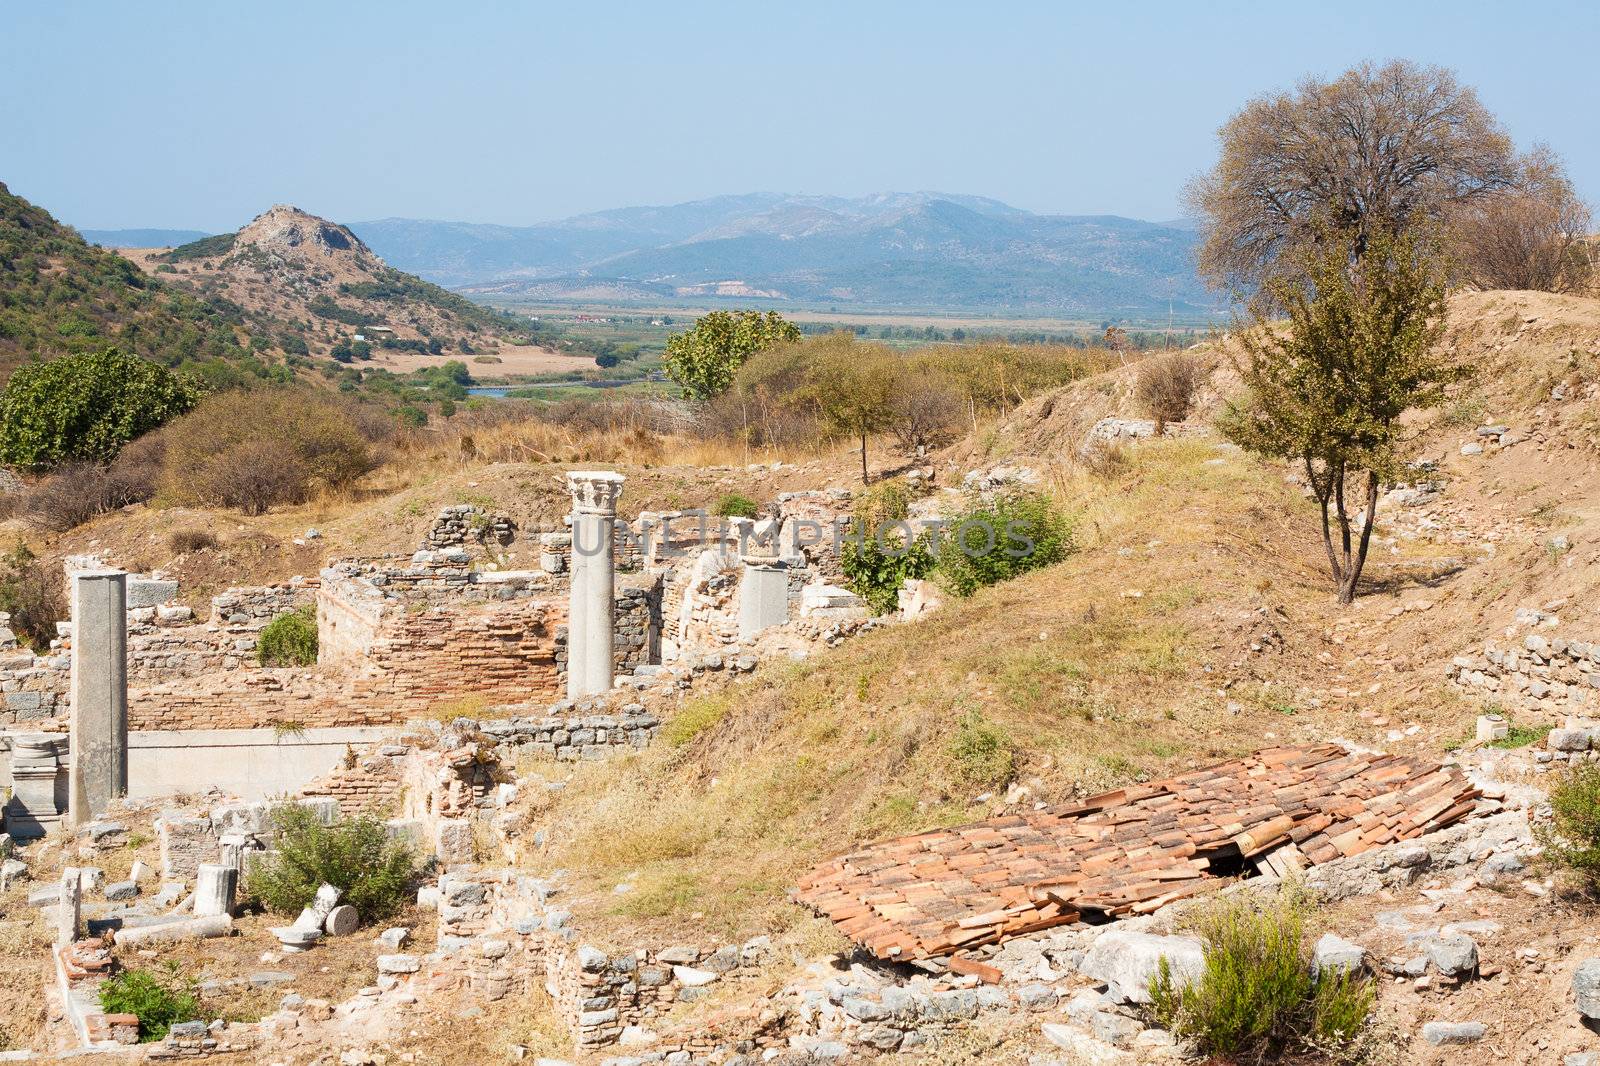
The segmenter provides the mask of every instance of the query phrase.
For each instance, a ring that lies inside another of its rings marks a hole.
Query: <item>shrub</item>
[[[262,666],[306,666],[316,663],[318,651],[318,634],[314,608],[305,606],[276,616],[262,630],[258,639],[257,657]]]
[[[1023,492],[997,496],[987,503],[978,498],[946,525],[946,536],[938,550],[937,569],[943,584],[958,596],[969,596],[977,589],[1059,562],[1075,550],[1073,528],[1047,495]]]
[[[903,483],[890,481],[859,494],[855,503],[850,534],[841,546],[840,565],[848,587],[865,601],[874,614],[884,614],[896,610],[899,590],[907,580],[924,577],[932,571],[935,563],[924,539],[905,542],[903,531],[897,532],[891,524],[903,521],[908,515],[909,494]]]
[[[978,788],[995,788],[1007,784],[1015,774],[1015,754],[1010,735],[973,710],[963,718],[949,748],[955,776],[963,785]]]
[[[206,530],[178,530],[169,535],[168,542],[170,550],[178,554],[190,553],[213,549],[219,546],[218,538]]]
[[[212,396],[162,433],[167,447],[162,479],[165,493],[177,502],[238,508],[248,514],[261,514],[272,506],[303,502],[318,488],[342,489],[373,468],[376,459],[355,420],[337,401],[298,390],[262,390]]]
[[[321,884],[328,883],[341,890],[341,902],[355,907],[364,921],[376,921],[393,914],[406,902],[419,872],[416,859],[409,847],[390,839],[384,823],[366,814],[324,826],[313,807],[293,803],[275,806],[270,817],[278,836],[277,847],[248,870],[247,891],[275,914],[295,914],[311,903]]]
[[[1536,837],[1544,849],[1542,858],[1550,867],[1570,873],[1590,892],[1600,891],[1600,766],[1585,763],[1562,774],[1550,789],[1549,798],[1552,816],[1548,823],[1540,823],[1535,826]]]
[[[195,982],[180,973],[176,963],[170,963],[161,971],[139,968],[124,970],[101,983],[99,995],[101,1009],[109,1014],[132,1014],[139,1018],[139,1041],[145,1043],[163,1039],[174,1024],[194,1020],[199,1016],[200,1006],[195,993]]]
[[[37,652],[45,652],[56,635],[56,622],[67,617],[68,611],[64,589],[64,577],[58,568],[44,566],[24,543],[19,543],[11,552],[0,557],[0,609],[10,613],[10,628]]]
[[[1289,1049],[1322,1048],[1351,1043],[1366,1026],[1374,997],[1370,981],[1358,974],[1330,973],[1314,978],[1305,942],[1306,898],[1291,887],[1266,900],[1237,897],[1215,900],[1191,915],[1187,923],[1203,942],[1204,968],[1196,983],[1178,987],[1164,958],[1151,984],[1151,1012],[1157,1023],[1183,1037],[1193,1038],[1206,1053],[1234,1060],[1276,1061],[1275,1056]]]
[[[1202,379],[1201,366],[1188,354],[1175,353],[1147,359],[1140,368],[1135,385],[1135,396],[1140,406],[1155,422],[1155,432],[1158,437],[1163,434],[1168,423],[1184,421],[1191,410],[1194,395]]]
[[[722,497],[716,505],[714,512],[717,516],[730,517],[756,518],[759,513],[759,508],[756,502],[741,494],[732,493]]]
[[[154,363],[110,349],[95,353],[80,353],[23,365],[15,371],[0,398],[0,460],[11,465],[40,469],[70,461],[108,463],[129,442],[192,408],[198,397],[197,386]]]

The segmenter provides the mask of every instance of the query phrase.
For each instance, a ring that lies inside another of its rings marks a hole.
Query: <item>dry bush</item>
[[[0,609],[10,614],[10,627],[17,636],[36,651],[45,651],[56,636],[56,622],[68,617],[64,574],[59,567],[45,566],[26,545],[20,543],[9,553],[0,557]]]
[[[1187,354],[1175,353],[1147,359],[1140,367],[1135,384],[1135,396],[1140,406],[1155,422],[1156,436],[1163,434],[1168,423],[1181,422],[1186,419],[1192,407],[1194,395],[1203,379],[1203,372],[1198,362]]]
[[[1584,292],[1595,278],[1594,254],[1587,240],[1593,219],[1555,158],[1546,151],[1538,149],[1525,164],[1526,172],[1518,187],[1507,190],[1455,213],[1451,223],[1452,251],[1465,281],[1483,290],[1533,290],[1560,293]]]
[[[963,424],[964,405],[950,381],[941,375],[934,376],[908,371],[897,376],[896,389],[890,401],[893,418],[891,431],[904,450],[915,452],[947,443],[957,435]]]
[[[177,554],[184,554],[213,549],[219,546],[219,541],[213,534],[204,530],[178,530],[169,535],[168,542],[170,550]]]
[[[248,514],[261,514],[272,506],[303,502],[319,489],[343,489],[376,466],[373,448],[346,407],[330,399],[294,389],[227,393],[208,397],[194,410],[161,431],[167,447],[162,480],[165,493],[177,502],[238,508]]]

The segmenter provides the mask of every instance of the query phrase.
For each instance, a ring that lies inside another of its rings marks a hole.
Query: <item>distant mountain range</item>
[[[1112,216],[1038,215],[983,197],[927,193],[884,193],[859,198],[753,193],[667,206],[622,208],[526,227],[400,219],[352,223],[349,228],[393,266],[474,295],[535,300],[630,301],[691,304],[725,300],[760,306],[807,306],[1078,315],[1166,313],[1169,303],[1181,314],[1204,314],[1219,306],[1193,272],[1193,251],[1199,236],[1188,222],[1154,223]]]
[[[149,248],[181,246],[208,236],[204,231],[169,229],[119,229],[115,230],[79,230],[80,235],[89,243],[106,248]]]

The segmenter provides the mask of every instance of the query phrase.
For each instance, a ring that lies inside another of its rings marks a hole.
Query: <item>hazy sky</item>
[[[283,200],[343,222],[402,216],[524,224],[596,209],[760,190],[845,194],[924,189],[989,195],[1035,211],[1172,218],[1185,180],[1213,161],[1215,128],[1252,95],[1370,58],[1407,57],[1454,67],[1523,144],[1543,139],[1563,155],[1585,196],[1600,201],[1600,87],[1588,55],[1600,35],[1600,6],[1593,3],[1193,3],[823,2],[425,3],[396,0],[285,2],[8,0],[0,26],[0,181],[76,226],[230,229]]]

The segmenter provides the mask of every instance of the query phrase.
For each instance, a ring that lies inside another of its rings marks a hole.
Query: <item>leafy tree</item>
[[[1444,327],[1444,268],[1433,246],[1416,238],[1379,232],[1368,236],[1362,270],[1351,269],[1351,236],[1325,236],[1322,247],[1296,252],[1297,272],[1278,274],[1267,285],[1272,302],[1288,312],[1287,326],[1258,317],[1256,327],[1241,336],[1246,356],[1239,366],[1247,394],[1227,409],[1219,423],[1230,440],[1258,454],[1300,462],[1320,508],[1325,549],[1341,603],[1353,603],[1374,523],[1380,481],[1400,471],[1401,415],[1408,410],[1440,405],[1447,386],[1468,373],[1431,352]],[[1364,514],[1358,530],[1352,515],[1351,479],[1364,488]]]
[[[1330,82],[1307,79],[1294,90],[1255,98],[1222,128],[1220,162],[1188,190],[1190,207],[1208,223],[1199,255],[1200,271],[1218,284],[1246,294],[1301,260],[1295,251],[1318,244],[1328,230],[1347,239],[1351,256],[1361,259],[1371,238],[1429,222],[1517,183],[1519,166],[1511,140],[1473,92],[1446,69],[1397,61],[1378,67],[1364,63]]]
[[[680,386],[686,398],[704,401],[721,394],[729,387],[737,370],[752,354],[782,343],[791,343],[800,339],[799,329],[775,313],[713,311],[701,317],[692,329],[669,337],[663,359],[668,376]]]
[[[856,343],[853,334],[840,332],[832,335],[814,347],[806,394],[830,429],[858,437],[861,443],[861,471],[863,484],[869,481],[868,442],[870,435],[888,430],[896,423],[896,367],[889,353],[877,345]]]
[[[0,396],[0,462],[37,470],[66,461],[109,462],[130,441],[192,408],[200,395],[196,385],[154,363],[109,349],[99,352],[68,355],[19,367]]]

